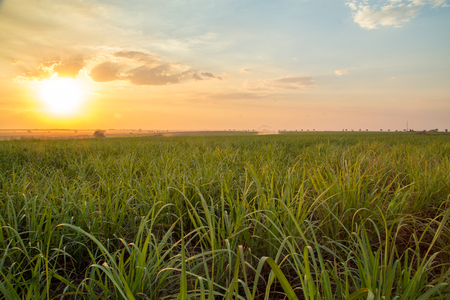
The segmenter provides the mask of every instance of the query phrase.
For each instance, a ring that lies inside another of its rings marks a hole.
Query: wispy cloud
[[[335,73],[338,77],[339,76],[349,73],[351,71],[348,69],[344,69],[346,70],[336,70]]]
[[[147,65],[152,65],[158,62],[161,59],[157,56],[138,51],[119,51],[113,54],[113,55],[118,58],[124,58],[129,59],[133,61],[144,63]]]
[[[193,77],[194,81],[198,81],[210,79],[223,80],[222,77],[213,75],[212,73],[208,72],[195,72],[192,76],[192,79]]]
[[[280,95],[281,94],[265,93],[253,93],[249,92],[251,93],[222,93],[211,95],[207,98],[219,100],[236,100],[255,99],[263,99],[275,97],[279,97]]]
[[[239,71],[242,73],[250,73],[251,71],[251,70],[247,68],[243,68]]]
[[[447,6],[447,0],[392,0],[382,1],[382,4],[375,4],[371,5],[369,0],[353,0],[346,3],[353,12],[353,20],[363,28],[370,29],[374,29],[385,26],[401,27],[405,23],[416,17],[424,6],[428,5],[434,8]]]
[[[147,66],[143,66],[130,70],[126,72],[122,79],[127,80],[131,83],[135,85],[165,85],[169,83],[179,83],[181,79],[190,73],[190,71],[187,71],[179,73],[173,70],[169,64],[165,64],[154,68],[151,68]]]
[[[278,89],[291,90],[306,89],[310,88],[315,87],[315,83],[312,77],[302,76],[304,77],[296,76],[288,76],[274,79],[264,80],[255,80],[251,81],[249,80],[245,82],[244,87],[245,89],[258,91],[259,90],[263,91],[264,90],[273,90]]]

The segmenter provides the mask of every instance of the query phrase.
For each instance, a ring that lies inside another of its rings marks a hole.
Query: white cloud
[[[364,28],[371,29],[375,29],[381,26],[401,26],[401,24],[409,21],[416,16],[420,10],[420,6],[414,6],[397,5],[392,4],[384,6],[379,10],[370,8],[369,6],[365,6],[359,9],[354,15],[354,21]]]
[[[239,71],[242,73],[247,73],[251,72],[251,70],[246,68],[243,68]]]
[[[428,5],[434,8],[447,6],[447,0],[389,0],[385,1],[381,4],[370,5],[368,0],[355,0],[346,3],[353,12],[353,20],[363,28],[370,29],[375,29],[384,26],[389,26],[400,27],[405,23],[416,17],[424,6]]]
[[[353,3],[348,3],[348,6],[353,10],[357,10],[357,6]]]
[[[335,73],[338,77],[339,76],[346,74],[350,72],[351,71],[347,69],[345,70],[336,70]]]

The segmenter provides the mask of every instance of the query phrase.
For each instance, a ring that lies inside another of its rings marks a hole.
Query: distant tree
[[[104,138],[105,136],[106,131],[104,130],[99,130],[101,129],[97,130],[93,133],[93,136],[96,138]]]

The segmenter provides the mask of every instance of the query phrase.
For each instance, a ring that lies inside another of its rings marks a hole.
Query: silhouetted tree
[[[104,130],[99,130],[101,129],[97,130],[93,133],[94,137],[99,138],[104,138],[105,136],[106,131]]]

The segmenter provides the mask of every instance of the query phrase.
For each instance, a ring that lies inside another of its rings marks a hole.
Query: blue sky
[[[0,8],[0,93],[1,128],[67,126],[83,128],[111,128],[222,129],[226,128],[249,129],[265,125],[280,129],[352,130],[360,128],[402,130],[408,120],[413,129],[449,128],[450,98],[450,37],[450,2],[443,0],[399,0],[377,1],[354,0],[218,1],[98,1],[4,0]],[[72,80],[82,86],[83,94],[79,110],[59,115],[47,105],[56,101],[65,101],[64,93],[52,102],[44,101],[38,87],[45,81],[56,82],[61,79]]]

